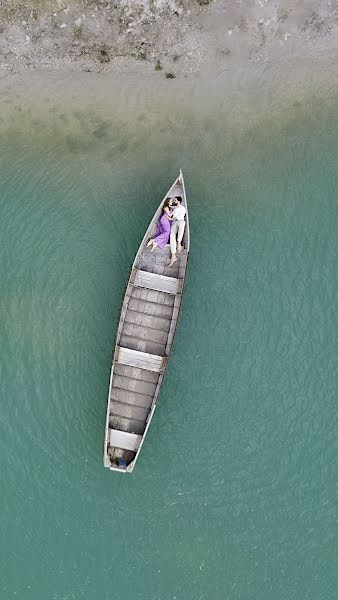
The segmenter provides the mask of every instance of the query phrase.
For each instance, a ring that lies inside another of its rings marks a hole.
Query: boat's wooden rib
[[[172,267],[168,266],[170,259],[170,249],[169,244],[162,249],[158,248],[153,252],[146,248],[146,243],[153,235],[162,212],[162,201],[147,230],[133,263],[120,315],[110,379],[104,447],[104,465],[112,470],[120,472],[131,472],[135,466],[155,409],[176,330],[186,272],[190,241],[188,210],[187,211],[182,253],[177,254],[178,261]],[[187,210],[187,204],[183,176],[181,171],[179,176],[164,198],[180,195]]]

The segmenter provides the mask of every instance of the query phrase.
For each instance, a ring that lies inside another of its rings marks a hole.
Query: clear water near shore
[[[171,118],[158,116],[154,129],[139,105],[138,126],[131,131],[126,120],[64,111],[65,130],[54,122],[30,121],[29,135],[18,127],[0,140],[0,226],[1,242],[0,287],[2,505],[0,599],[100,600],[253,600],[334,600],[337,588],[336,547],[337,401],[337,207],[338,113],[332,102],[330,107],[300,107],[249,126],[245,118],[237,130],[224,114],[196,114],[173,107]],[[102,443],[112,348],[121,299],[130,264],[152,213],[181,166],[184,171],[190,208],[192,243],[186,291],[172,359],[156,413],[134,475],[121,477],[102,469]]]

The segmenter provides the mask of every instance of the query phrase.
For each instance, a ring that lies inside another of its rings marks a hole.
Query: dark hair
[[[163,206],[163,211],[167,206],[169,209],[171,199],[169,196],[167,199],[166,197],[166,199]]]
[[[182,202],[182,197],[180,196],[176,196],[176,200],[180,202],[181,204]]]

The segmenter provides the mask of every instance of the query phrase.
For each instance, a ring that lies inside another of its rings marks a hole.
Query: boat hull
[[[180,196],[186,208],[186,223],[181,252],[177,254],[178,261],[171,267],[168,266],[170,261],[170,248],[169,244],[152,252],[145,246],[155,232],[158,221],[162,213],[163,200],[158,208],[147,230],[133,263],[123,301],[116,337],[116,341],[110,378],[104,446],[104,466],[113,471],[129,473],[134,469],[155,411],[173,343],[178,321],[188,261],[190,242],[189,220],[183,175],[182,171],[164,198],[170,196]]]

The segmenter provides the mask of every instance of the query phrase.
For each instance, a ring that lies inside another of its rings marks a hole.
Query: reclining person
[[[182,203],[182,199],[180,196],[176,196],[174,203],[173,201],[174,208],[172,214],[172,220],[170,234],[170,240],[171,260],[168,267],[171,267],[177,260],[176,252],[181,252],[182,248],[182,241],[184,233],[185,227],[185,219],[186,209]]]

